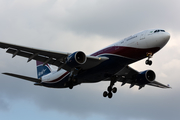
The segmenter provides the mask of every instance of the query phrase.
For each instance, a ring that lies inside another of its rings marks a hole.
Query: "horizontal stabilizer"
[[[22,79],[27,80],[32,82],[41,83],[41,80],[36,78],[29,77],[21,75],[10,73],[1,73],[3,74],[14,77]]]

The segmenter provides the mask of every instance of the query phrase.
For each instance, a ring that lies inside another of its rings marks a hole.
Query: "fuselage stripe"
[[[149,51],[149,53],[154,53],[158,51],[159,50],[161,49],[157,47],[151,48],[145,48],[147,49],[129,47],[121,46],[112,46],[105,48],[90,55],[92,56],[96,56],[104,54],[110,54],[122,56],[126,58],[133,59],[133,60],[137,60],[147,57],[146,55]]]
[[[60,81],[70,73],[68,71],[66,72],[58,78],[54,80],[48,81],[44,81],[44,83],[58,83],[56,82]]]

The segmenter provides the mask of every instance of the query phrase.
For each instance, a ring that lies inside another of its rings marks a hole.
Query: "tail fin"
[[[51,69],[49,65],[50,64],[47,64],[43,66],[44,63],[39,61],[36,61],[37,69],[37,77],[40,78],[43,76],[48,74],[51,73]]]

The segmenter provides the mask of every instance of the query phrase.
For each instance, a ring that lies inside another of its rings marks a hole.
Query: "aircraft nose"
[[[165,42],[168,42],[170,38],[170,34],[166,32],[163,36]]]
[[[165,44],[166,46],[166,44],[169,40],[170,38],[170,34],[166,32],[162,34],[161,35],[160,39],[158,39],[159,43],[158,41],[160,47],[162,48]]]

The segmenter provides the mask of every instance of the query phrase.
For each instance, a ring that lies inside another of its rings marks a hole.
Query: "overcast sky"
[[[176,120],[180,118],[180,82],[179,78],[180,64],[180,17],[179,13],[180,9],[180,1],[176,0],[110,0],[24,0],[0,0],[0,41],[18,44],[27,46],[59,51],[66,52],[73,52],[81,50],[88,54],[93,52],[115,42],[143,30],[154,28],[160,28],[165,30],[170,33],[171,37],[167,45],[152,58],[153,64],[152,66],[145,65],[145,59],[131,65],[135,69],[139,71],[150,69],[156,72],[157,80],[162,83],[171,85],[172,89],[163,89],[147,86],[139,91],[136,86],[129,90],[129,85],[125,85],[121,87],[121,83],[116,83],[116,87],[118,88],[118,92],[114,95],[112,99],[103,98],[102,94],[107,88],[110,82],[103,82],[92,84],[82,84],[73,88],[73,90],[65,89],[53,89],[35,86],[30,82],[3,75],[0,75],[0,120],[10,120],[14,119],[23,120],[40,120],[38,119],[47,120],[63,119],[72,120],[110,120],[114,119],[125,120]],[[36,70],[35,61],[27,62],[27,58],[17,57],[13,58],[2,49],[0,49],[0,73],[5,72],[10,72],[27,75],[27,76],[36,77]]]

